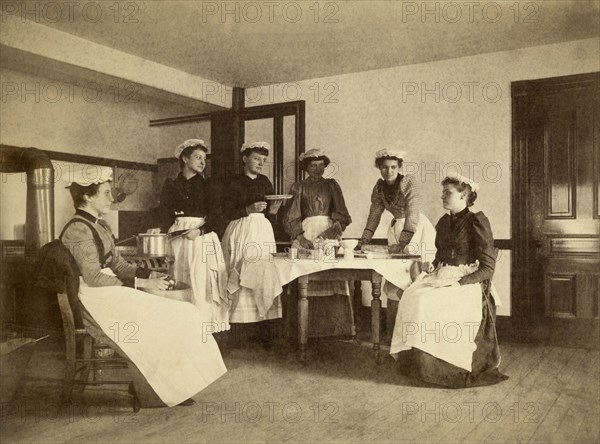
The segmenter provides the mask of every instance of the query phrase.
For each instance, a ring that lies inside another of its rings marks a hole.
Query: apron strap
[[[106,268],[105,267],[109,260],[113,255],[112,251],[105,255],[104,245],[97,230],[95,228],[90,222],[82,218],[72,218],[64,227],[60,234],[59,238],[62,242],[62,238],[66,230],[70,225],[74,223],[79,222],[83,223],[89,227],[92,233],[94,240],[98,253],[98,255],[102,268]]]

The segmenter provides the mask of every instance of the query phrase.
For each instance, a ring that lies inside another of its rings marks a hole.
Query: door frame
[[[586,89],[598,84],[600,77],[600,72],[589,73],[535,80],[518,81],[511,84],[512,110],[512,141],[511,164],[512,169],[511,218],[512,254],[511,277],[511,314],[513,331],[515,339],[528,340],[532,339],[534,327],[533,322],[536,317],[536,308],[532,289],[535,281],[529,270],[529,265],[532,259],[532,248],[540,248],[541,246],[532,244],[532,239],[530,235],[531,227],[528,221],[528,214],[529,208],[527,199],[528,191],[528,137],[529,133],[528,120],[523,118],[529,114],[529,100],[532,94],[550,94],[572,90]],[[594,187],[594,201],[598,202],[597,187]]]
[[[274,181],[273,185],[277,194],[284,194],[284,166],[283,162],[284,154],[284,134],[283,121],[285,116],[294,116],[295,120],[295,152],[294,156],[295,160],[294,181],[300,180],[300,166],[297,160],[301,154],[305,152],[305,101],[293,101],[288,102],[244,108],[238,112],[240,119],[240,139],[243,140],[245,130],[244,123],[249,120],[256,120],[268,118],[274,118],[273,133],[274,148],[273,152],[274,176]]]

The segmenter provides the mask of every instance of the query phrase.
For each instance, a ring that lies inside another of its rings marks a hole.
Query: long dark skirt
[[[452,388],[462,388],[492,385],[508,379],[506,375],[499,372],[498,367],[500,363],[500,354],[495,326],[496,308],[494,299],[490,292],[490,282],[485,280],[482,284],[482,321],[475,338],[476,349],[473,353],[471,372],[442,360],[415,348],[399,353],[397,360],[400,371],[403,374],[427,383]]]

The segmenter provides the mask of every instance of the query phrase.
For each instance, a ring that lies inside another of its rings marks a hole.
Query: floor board
[[[77,442],[223,443],[228,442],[577,442],[598,442],[600,435],[599,415],[600,395],[600,351],[511,343],[501,344],[502,360],[501,369],[510,379],[494,386],[456,390],[425,387],[399,374],[392,359],[388,357],[381,365],[375,364],[370,344],[350,341],[320,340],[310,343],[306,366],[297,361],[294,349],[282,346],[266,352],[256,343],[232,350],[225,355],[228,373],[195,397],[195,406],[143,410],[134,414],[131,408],[131,398],[124,389],[88,388],[80,399],[70,406],[59,405],[62,369],[60,349],[42,350],[34,356],[28,370],[28,377],[16,400],[2,406],[0,442],[34,442],[38,443]]]

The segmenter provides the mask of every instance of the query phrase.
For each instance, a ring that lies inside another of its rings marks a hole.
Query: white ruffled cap
[[[447,174],[446,178],[455,179],[462,183],[467,184],[469,185],[472,191],[477,192],[478,192],[479,188],[480,187],[478,183],[474,181],[467,177],[455,172],[452,172]]]
[[[73,176],[71,183],[76,183],[81,186],[88,186],[94,184],[100,184],[114,180],[113,179],[113,168],[111,167],[92,165],[88,165],[81,168],[77,168],[72,172]]]
[[[404,160],[406,156],[406,152],[401,150],[389,149],[381,149],[375,153],[375,158],[378,159],[384,157],[395,157],[401,160]]]
[[[299,160],[302,161],[308,158],[312,158],[327,157],[327,155],[322,150],[318,149],[314,148],[316,149],[310,149],[299,156]]]
[[[183,144],[178,145],[174,152],[174,156],[178,159],[179,159],[183,150],[189,147],[196,146],[201,147],[207,150],[207,147],[203,139],[189,139],[182,143]]]
[[[271,146],[268,142],[260,141],[261,142],[244,143],[241,148],[240,151],[242,153],[246,150],[255,148],[259,148],[266,149],[269,154],[271,150]]]

